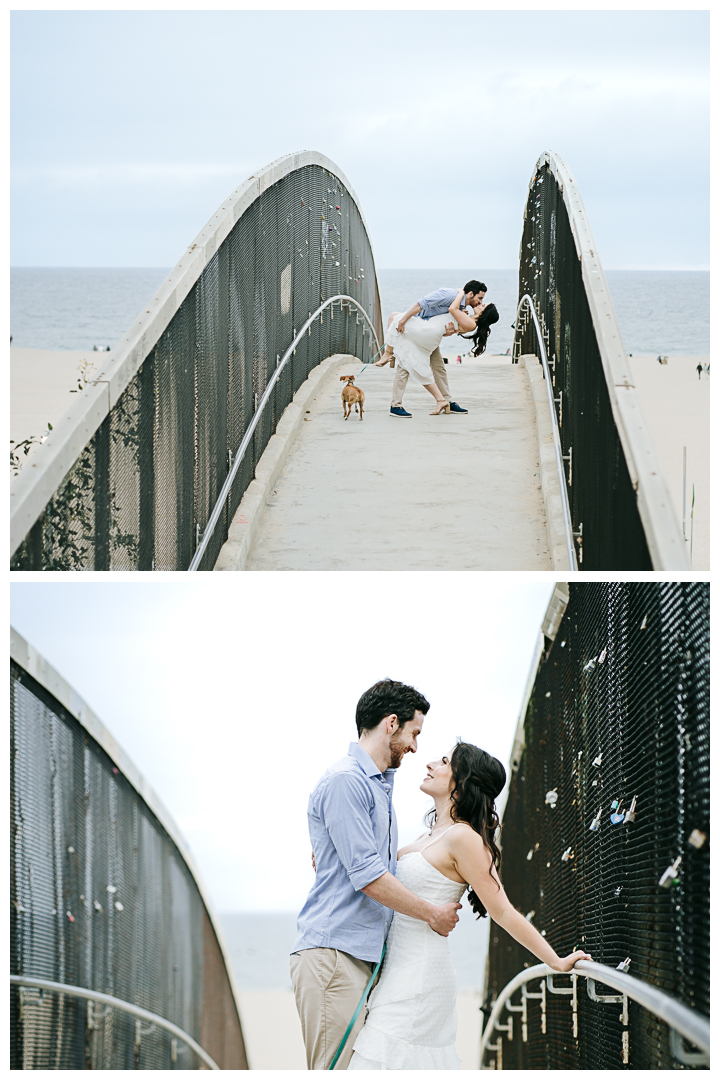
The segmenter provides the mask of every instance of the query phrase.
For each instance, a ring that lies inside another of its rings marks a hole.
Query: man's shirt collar
[[[384,773],[380,770],[368,753],[361,748],[358,742],[351,742],[348,751],[348,755],[356,759],[367,776],[378,776],[390,779],[397,770],[389,768]]]

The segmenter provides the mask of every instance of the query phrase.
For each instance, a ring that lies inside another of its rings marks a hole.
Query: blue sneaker
[[[394,416],[410,418],[413,415],[407,411],[401,406],[399,407],[390,407],[390,414]]]
[[[456,402],[452,401],[450,403],[450,411],[457,413],[468,413],[468,410],[459,406]]]

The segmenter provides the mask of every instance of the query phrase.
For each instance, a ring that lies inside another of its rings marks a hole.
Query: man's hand
[[[432,919],[428,921],[431,929],[442,936],[447,937],[454,928],[459,920],[458,912],[462,905],[455,902],[435,906],[435,910]]]
[[[454,335],[456,331],[456,327],[454,322],[451,322],[447,324],[446,323],[444,336],[450,336]]]
[[[418,314],[422,311],[420,304],[417,302],[398,319],[397,330],[399,333],[403,333],[405,325],[410,318]]]

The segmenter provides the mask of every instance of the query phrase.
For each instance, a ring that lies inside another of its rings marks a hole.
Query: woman
[[[434,798],[435,808],[428,816],[432,822],[431,830],[399,851],[396,877],[407,887],[435,904],[457,901],[469,886],[468,901],[478,917],[487,915],[545,963],[557,971],[569,972],[578,959],[593,959],[581,949],[561,959],[536,929],[512,907],[497,876],[501,855],[494,838],[499,821],[494,804],[506,781],[505,769],[497,759],[471,744],[458,742],[450,757],[431,763],[420,789]],[[362,1070],[396,1069],[458,1069],[460,1061],[454,1046],[457,1025],[455,973],[449,956],[448,939],[434,933],[427,924],[395,912],[388,936],[385,960],[378,982],[370,997],[367,1020],[356,1041],[349,1069]]]

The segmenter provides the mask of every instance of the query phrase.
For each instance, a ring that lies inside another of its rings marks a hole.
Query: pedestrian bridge
[[[12,570],[113,570],[318,569],[492,569],[689,570],[686,546],[638,404],[614,311],[577,185],[562,158],[545,152],[534,167],[524,210],[516,333],[510,361],[490,356],[449,371],[454,396],[470,409],[467,415],[428,417],[427,392],[408,390],[412,427],[389,418],[390,371],[369,367],[382,345],[383,320],[368,227],[352,188],[337,166],[317,152],[281,157],[235,190],[201,232],[103,366],[39,446],[34,444],[11,488]],[[354,372],[368,397],[367,417],[340,423],[339,372]]]

